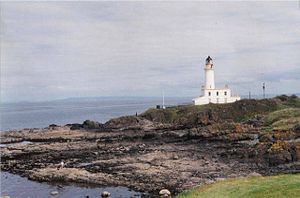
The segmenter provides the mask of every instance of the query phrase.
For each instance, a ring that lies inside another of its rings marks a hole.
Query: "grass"
[[[272,127],[274,129],[281,130],[285,130],[292,129],[296,124],[300,123],[300,108],[287,108],[281,110],[275,111],[269,114],[268,115],[266,118],[266,125],[268,125]]]
[[[241,198],[239,197],[248,198],[295,198],[300,197],[300,174],[289,174],[285,175],[262,177],[253,177],[241,179],[235,179],[223,181],[207,185],[179,194],[176,198]]]
[[[241,123],[250,119],[262,117],[266,116],[265,129],[266,132],[274,130],[289,130],[296,126],[300,121],[300,99],[296,96],[290,96],[283,95],[270,99],[264,99],[260,100],[250,99],[244,99],[234,103],[220,104],[210,104],[198,106],[192,105],[188,105],[176,106],[165,109],[150,109],[139,115],[139,116],[155,122],[174,124],[189,126],[193,127],[196,126],[202,126],[206,124],[211,124],[212,121],[221,122],[225,121]]]

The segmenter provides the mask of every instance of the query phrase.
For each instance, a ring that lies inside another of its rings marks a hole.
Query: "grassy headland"
[[[186,127],[191,127],[205,125],[222,121],[240,123],[244,122],[251,119],[263,118],[264,127],[271,129],[291,129],[300,123],[300,98],[294,95],[290,96],[282,95],[274,98],[261,100],[249,99],[244,99],[234,103],[224,104],[210,104],[201,106],[187,105],[171,107],[166,109],[150,109],[140,115],[142,117],[155,122],[167,123],[171,124],[182,125]]]

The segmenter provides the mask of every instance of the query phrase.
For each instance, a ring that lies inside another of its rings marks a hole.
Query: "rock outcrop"
[[[279,173],[291,173],[300,172],[300,146],[299,123],[296,122],[300,103],[295,98],[284,97],[266,100],[244,100],[231,104],[198,106],[182,106],[159,110],[151,109],[138,116],[129,116],[113,119],[103,124],[88,120],[81,124],[71,124],[64,126],[52,125],[43,129],[25,129],[18,131],[4,132],[1,137],[1,170],[19,174],[34,180],[43,181],[77,182],[103,185],[126,186],[135,190],[150,193],[151,197],[159,196],[160,189],[168,189],[172,195],[195,186],[227,178],[256,175],[269,175]],[[283,106],[293,109],[293,119],[289,119],[289,115],[283,115],[281,110]],[[56,169],[63,160],[64,167]]]

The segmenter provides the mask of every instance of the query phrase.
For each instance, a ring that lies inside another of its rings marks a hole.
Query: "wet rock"
[[[64,188],[62,185],[57,185],[57,188],[61,189]]]
[[[160,189],[159,195],[162,197],[167,197],[171,196],[171,192],[167,189],[162,189],[161,191]]]

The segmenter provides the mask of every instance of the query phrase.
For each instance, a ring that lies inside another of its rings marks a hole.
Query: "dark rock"
[[[272,167],[273,166],[281,164],[287,163],[292,161],[292,156],[290,152],[286,150],[280,150],[278,151],[273,151],[268,153],[268,157],[269,163]]]
[[[76,123],[72,124],[68,124],[65,126],[69,126],[71,130],[79,130],[83,128],[84,127],[80,124]]]
[[[98,122],[89,120],[85,120],[82,125],[83,128],[88,129],[102,129],[104,128],[103,124],[102,124]]]
[[[293,130],[299,134],[300,137],[300,123],[296,125]]]
[[[109,120],[109,121],[104,124],[105,129],[106,128],[113,129],[119,129],[132,127],[141,125],[140,124],[140,119],[135,116],[124,116],[119,118]]]
[[[264,122],[260,119],[258,118],[253,118],[255,119],[250,119],[243,123],[246,124],[254,126],[252,127],[257,127],[262,126]]]
[[[267,158],[269,162],[270,165],[273,166],[287,163],[292,162],[293,159],[291,151],[292,151],[292,145],[284,141],[278,141],[274,143],[273,143],[271,147],[268,149],[267,154]]]
[[[262,142],[274,142],[275,140],[274,136],[272,135],[274,134],[268,133],[264,134],[263,134],[259,136],[259,141]]]

